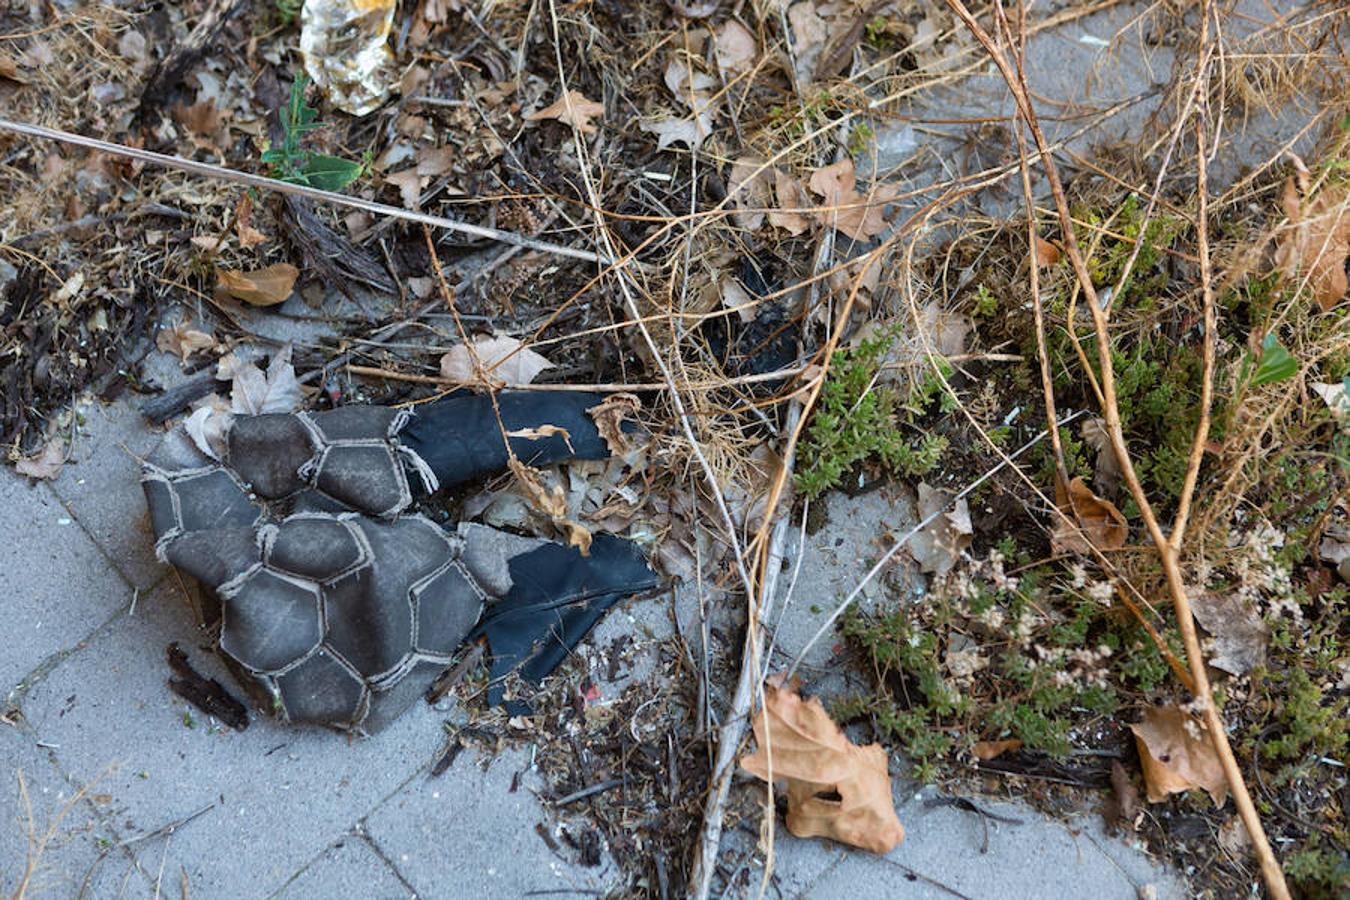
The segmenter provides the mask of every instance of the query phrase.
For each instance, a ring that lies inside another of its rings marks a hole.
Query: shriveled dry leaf
[[[1122,828],[1135,829],[1142,815],[1143,810],[1137,789],[1129,773],[1119,761],[1112,760],[1110,779],[1113,791],[1104,811],[1108,828],[1114,831]]]
[[[1346,261],[1350,254],[1350,188],[1342,184],[1327,184],[1313,198],[1303,196],[1291,176],[1286,182],[1281,202],[1291,225],[1278,235],[1275,262],[1286,281],[1297,283],[1306,277],[1314,298],[1323,311],[1329,311],[1344,298],[1350,285],[1347,280]]]
[[[193,354],[203,350],[209,350],[215,346],[214,336],[193,328],[187,322],[178,322],[171,328],[162,328],[155,337],[158,350],[178,355],[184,364]]]
[[[38,454],[18,461],[15,465],[16,472],[34,479],[55,479],[60,473],[66,460],[66,450],[64,440],[58,436],[51,439]]]
[[[287,345],[271,357],[266,375],[253,362],[233,358],[227,369],[231,374],[231,409],[235,414],[256,415],[270,413],[288,413],[298,409],[303,400],[303,393],[290,363],[291,347]],[[218,367],[218,376],[221,369],[228,366],[224,357]]]
[[[974,755],[981,761],[986,761],[994,759],[1005,753],[1020,749],[1023,741],[1016,739],[1005,739],[996,741],[982,741],[976,742],[973,748]]]
[[[1085,444],[1097,452],[1093,481],[1095,489],[1103,495],[1111,496],[1117,493],[1122,475],[1118,459],[1109,437],[1104,419],[1097,417],[1085,421],[1081,427],[1081,433]]]
[[[227,451],[227,436],[233,417],[230,404],[217,394],[212,394],[202,402],[184,422],[184,430],[202,452],[215,459],[223,460]]]
[[[733,195],[737,212],[732,216],[738,226],[749,231],[757,230],[764,222],[765,214],[764,210],[772,205],[770,186],[771,169],[763,166],[763,160],[756,156],[744,156],[733,162],[728,183],[728,193]]]
[[[598,116],[603,116],[605,109],[603,104],[589,99],[576,90],[569,90],[566,95],[561,97],[552,104],[527,116],[527,120],[534,121],[545,119],[553,119],[576,128],[583,134],[594,134],[598,130],[591,120]]]
[[[1208,792],[1218,808],[1226,800],[1228,788],[1222,765],[1207,736],[1203,725],[1177,706],[1158,706],[1145,709],[1142,723],[1129,725],[1136,739],[1146,784],[1148,802],[1162,802],[1169,794],[1198,789]]]
[[[886,753],[878,743],[860,747],[852,743],[827,714],[818,698],[803,700],[794,690],[766,682],[764,686],[764,705],[752,724],[759,749],[741,759],[741,767],[762,780],[786,780],[788,784],[788,829],[798,837],[824,836],[883,855],[902,842],[905,832],[895,813]]]
[[[926,573],[941,575],[951,570],[962,553],[972,542],[973,530],[966,501],[961,499],[952,510],[941,515],[928,526],[913,536],[908,546],[911,555]],[[921,482],[917,489],[919,514],[922,520],[947,507],[950,496],[949,492],[934,488]]]
[[[796,211],[812,208],[814,204],[805,188],[794,178],[780,170],[774,169],[774,187],[778,209],[768,213],[768,221],[772,226],[784,229],[793,235],[800,235],[809,228],[810,220],[807,213]]]
[[[793,38],[792,45],[797,85],[799,90],[808,85],[813,78],[819,59],[831,37],[831,31],[826,21],[821,16],[814,0],[803,0],[788,7],[787,15]]]
[[[1239,816],[1234,816],[1221,824],[1217,837],[1217,844],[1237,862],[1243,862],[1251,856],[1252,845],[1249,833]]]
[[[755,35],[739,22],[734,19],[728,19],[715,33],[715,46],[714,53],[718,66],[726,80],[750,70],[758,54],[758,45]]]
[[[568,517],[566,496],[561,485],[557,484],[546,486],[541,472],[513,457],[508,461],[508,465],[526,499],[534,509],[546,516],[566,534],[569,544],[578,548],[583,555],[588,555],[592,539],[591,531]]]
[[[479,378],[475,368],[474,353],[481,363],[489,379],[514,384],[529,384],[544,370],[554,365],[541,355],[525,346],[517,339],[505,336],[476,338],[473,344],[473,355],[465,344],[458,344],[440,358],[441,375],[448,380],[464,384],[479,384]]]
[[[1318,394],[1330,409],[1334,418],[1343,425],[1350,424],[1350,397],[1347,393],[1346,380],[1338,384],[1320,383],[1313,383],[1311,386],[1314,392]]]
[[[384,182],[398,189],[403,207],[415,211],[420,208],[421,189],[424,178],[415,166],[404,170],[384,176]]]
[[[636,395],[629,393],[615,393],[607,396],[601,403],[587,409],[587,413],[595,423],[597,430],[612,454],[617,457],[623,457],[633,449],[633,437],[623,430],[623,421],[628,420],[636,420],[636,415],[641,406],[641,401]]]
[[[1269,636],[1269,630],[1251,599],[1234,592],[1225,593],[1203,592],[1191,599],[1192,610],[1196,620],[1214,639],[1215,651],[1208,661],[1212,666],[1234,675],[1243,675],[1265,660]]]
[[[267,235],[252,226],[252,220],[254,205],[253,198],[245,192],[241,197],[236,207],[235,214],[236,223],[235,228],[237,237],[242,248],[250,249],[268,241]]]
[[[545,424],[537,427],[520,429],[506,432],[507,438],[518,438],[526,440],[535,440],[546,439],[553,436],[561,436],[571,450],[570,434],[566,428],[550,424]]]
[[[875,185],[867,195],[861,194],[856,190],[856,176],[852,159],[848,158],[836,163],[816,169],[811,175],[808,187],[822,198],[822,208],[815,214],[823,224],[834,227],[848,236],[861,241],[869,240],[884,231],[888,225],[883,216],[883,206],[897,195],[897,189],[888,185]]]
[[[1037,235],[1035,253],[1037,265],[1041,268],[1050,268],[1057,264],[1061,257],[1061,251],[1058,245]]]
[[[282,303],[290,296],[299,273],[295,266],[285,263],[278,263],[259,270],[248,272],[216,268],[217,288],[234,298],[255,306],[270,306]]]
[[[722,304],[725,308],[736,310],[739,318],[744,324],[754,321],[757,315],[755,305],[752,297],[739,280],[732,276],[728,275],[722,278],[718,285],[720,292]]]
[[[716,86],[714,79],[705,73],[691,70],[687,60],[676,58],[669,63],[665,72],[665,81],[673,96],[692,113],[691,117],[644,121],[640,124],[641,130],[658,135],[658,149],[663,149],[673,143],[681,142],[696,150],[711,133],[716,104],[712,92]]]
[[[1081,477],[1075,477],[1068,486],[1067,495],[1063,490],[1057,491],[1057,505],[1072,520],[1078,524],[1077,528],[1057,515],[1052,534],[1052,547],[1055,553],[1090,553],[1092,545],[1103,551],[1118,549],[1127,542],[1129,527],[1123,514],[1109,501],[1095,495],[1087,486]]]

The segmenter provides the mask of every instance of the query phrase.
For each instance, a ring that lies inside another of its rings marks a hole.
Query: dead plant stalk
[[[1033,106],[1020,55],[1013,49],[1015,67],[961,0],[945,1],[985,49],[1007,84],[1023,120],[1028,124],[1037,146],[1061,224],[1066,252],[1089,306],[1100,363],[1103,417],[1124,477],[1157,550],[1177,616],[1187,658],[1211,742],[1223,768],[1240,817],[1250,837],[1268,890],[1278,900],[1291,897],[1279,864],[1274,855],[1229,743],[1223,721],[1215,705],[1180,565],[1180,532],[1174,527],[1175,541],[1165,534],[1142,487],[1124,439],[1112,363],[1109,324],[1074,234],[1068,203],[1056,165]],[[1213,328],[1212,291],[1206,289],[1206,342],[1212,341]],[[1202,11],[1201,58],[1203,62],[1211,7],[1206,2]],[[1208,416],[1202,416],[1194,446],[1202,446],[1208,431]],[[1207,274],[1208,245],[1201,243],[1202,275]],[[1204,166],[1201,162],[1200,196],[1205,204]],[[1206,367],[1206,381],[1212,381],[1212,368]],[[1187,486],[1193,493],[1194,479],[1189,477]],[[1204,78],[1203,64],[1194,77]],[[1205,141],[1201,141],[1200,155],[1203,160]],[[1200,219],[1208,210],[1202,205]],[[1179,509],[1190,506],[1188,499]]]

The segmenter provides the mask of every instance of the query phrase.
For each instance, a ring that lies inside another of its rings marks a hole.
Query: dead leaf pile
[[[1065,521],[1064,517],[1056,517],[1056,523],[1052,532],[1052,548],[1056,554],[1071,553],[1088,554],[1094,546],[1101,551],[1114,550],[1124,546],[1128,538],[1129,526],[1124,516],[1114,504],[1094,494],[1086,485],[1081,477],[1075,477],[1068,486],[1067,492],[1062,488],[1057,491],[1057,506],[1072,521]]]
[[[1145,708],[1142,722],[1129,725],[1135,736],[1145,779],[1148,802],[1155,803],[1163,801],[1170,794],[1202,789],[1209,793],[1217,807],[1222,806],[1227,796],[1227,781],[1220,761],[1205,733],[1204,725],[1176,705]]]
[[[1299,186],[1291,176],[1286,182],[1281,203],[1291,224],[1278,235],[1275,261],[1285,281],[1297,283],[1306,277],[1314,298],[1323,311],[1329,311],[1345,297],[1350,285],[1347,281],[1346,262],[1350,254],[1350,187],[1330,183],[1309,198],[1306,172],[1300,172]]]
[[[818,697],[804,701],[794,690],[770,683],[764,684],[764,705],[752,724],[759,749],[741,759],[741,768],[763,780],[786,780],[788,797],[787,827],[797,837],[823,836],[882,855],[901,843],[905,834],[894,808],[886,753],[878,743],[860,747],[852,743],[825,711]]]

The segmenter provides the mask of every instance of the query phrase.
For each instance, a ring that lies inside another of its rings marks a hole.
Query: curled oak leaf
[[[1315,197],[1308,196],[1306,184],[1301,194],[1292,177],[1286,181],[1281,203],[1291,225],[1278,235],[1275,261],[1285,281],[1296,283],[1306,277],[1314,298],[1323,311],[1329,311],[1345,297],[1350,285],[1346,271],[1346,261],[1350,254],[1350,188],[1334,184],[1323,187]]]
[[[15,471],[30,478],[51,480],[58,477],[66,461],[66,449],[64,439],[54,436],[37,455],[18,460],[15,465]]]
[[[826,837],[880,854],[887,853],[903,840],[904,830],[895,813],[886,753],[877,743],[861,747],[852,743],[827,714],[818,698],[803,700],[794,690],[770,683],[764,684],[764,704],[753,724],[758,750],[740,759],[741,768],[763,780],[786,780],[788,785],[787,827],[798,837]]]
[[[156,345],[159,350],[180,356],[183,363],[187,363],[188,359],[196,352],[213,348],[216,343],[212,335],[193,328],[187,322],[179,322],[171,328],[162,328],[156,336]]]
[[[1228,787],[1222,765],[1202,725],[1178,706],[1160,706],[1144,709],[1142,722],[1129,726],[1136,739],[1147,790],[1147,798],[1150,803],[1162,802],[1170,794],[1202,789],[1209,793],[1217,808],[1222,806],[1227,797]]]
[[[254,306],[271,306],[280,304],[290,296],[299,273],[295,266],[285,263],[279,263],[251,272],[216,268],[217,288],[232,297]]]
[[[565,96],[561,97],[551,105],[526,116],[527,121],[535,121],[545,119],[554,119],[577,129],[584,135],[597,133],[597,126],[591,121],[594,117],[603,116],[605,109],[603,104],[589,99],[576,90],[569,90]]]
[[[1057,488],[1057,505],[1078,527],[1058,517],[1052,533],[1052,547],[1055,553],[1089,553],[1092,546],[1104,551],[1118,549],[1127,542],[1129,527],[1125,517],[1113,503],[1095,495],[1086,485],[1081,477],[1075,477],[1070,483],[1067,490]]]
[[[777,202],[777,210],[768,212],[768,220],[771,226],[784,229],[794,236],[804,233],[811,225],[806,213],[800,211],[814,206],[807,191],[797,180],[781,170],[774,169],[774,186]]]
[[[614,393],[606,397],[601,403],[587,409],[587,413],[595,423],[597,430],[612,454],[618,457],[623,457],[633,449],[634,443],[633,438],[623,430],[623,421],[630,419],[636,420],[636,415],[641,406],[641,400],[633,393]]]
[[[1242,675],[1265,661],[1269,636],[1269,630],[1252,600],[1236,592],[1205,592],[1191,598],[1192,611],[1196,620],[1214,638],[1214,652],[1210,654],[1209,665],[1234,675]]]

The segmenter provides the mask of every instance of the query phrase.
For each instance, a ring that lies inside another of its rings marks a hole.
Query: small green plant
[[[915,478],[934,470],[948,446],[946,438],[932,433],[911,440],[902,432],[898,421],[901,411],[916,417],[941,389],[941,383],[933,374],[912,383],[903,402],[895,387],[878,383],[876,376],[886,353],[895,338],[889,331],[863,341],[857,347],[835,352],[830,375],[799,449],[798,489],[811,498],[839,485],[847,472],[856,464],[877,458],[889,471]]]
[[[1274,334],[1268,334],[1263,341],[1261,351],[1256,360],[1256,368],[1251,381],[1252,387],[1279,382],[1294,376],[1298,371],[1298,363],[1285,347],[1281,345]]]
[[[262,162],[272,167],[272,176],[279,180],[329,191],[339,191],[356,181],[366,170],[368,162],[359,163],[339,157],[318,154],[303,145],[306,134],[324,126],[317,118],[317,110],[305,103],[305,90],[309,79],[302,73],[297,73],[292,82],[287,107],[282,118],[284,137],[282,147],[266,149],[261,156]]]
[[[859,124],[853,129],[848,146],[849,155],[856,156],[862,154],[869,146],[875,133],[869,124],[864,122]]]
[[[998,308],[998,297],[982,283],[976,288],[975,305],[975,316],[982,318],[988,318],[994,315]]]
[[[274,6],[278,21],[282,27],[289,27],[297,20],[303,6],[303,0],[274,0]]]

